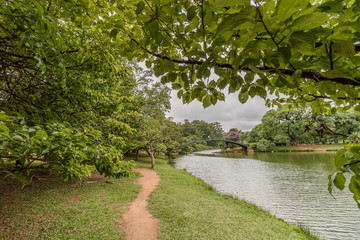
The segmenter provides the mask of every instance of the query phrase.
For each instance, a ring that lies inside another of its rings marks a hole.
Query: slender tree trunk
[[[151,164],[153,169],[155,169],[155,159],[153,154],[152,149],[146,149],[147,152],[151,159]]]
[[[136,161],[140,160],[139,159],[139,153],[140,149],[138,149],[140,148],[136,149]]]

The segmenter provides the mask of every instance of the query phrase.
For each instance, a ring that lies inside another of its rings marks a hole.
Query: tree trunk
[[[151,159],[151,164],[153,169],[155,169],[155,159],[153,153],[151,149],[146,149],[147,152]]]
[[[138,149],[140,148],[136,149],[136,161],[140,160],[139,159],[139,153],[140,149]]]

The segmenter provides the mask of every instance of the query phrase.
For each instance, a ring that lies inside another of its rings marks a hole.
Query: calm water
[[[246,155],[242,154],[220,154],[213,150],[207,150],[199,153],[180,157],[175,160],[174,168],[185,169],[194,176],[202,179],[222,193],[246,200],[255,204],[290,223],[298,223],[308,228],[314,233],[326,239],[360,239],[360,212],[347,187],[343,192],[335,191],[334,198],[327,192],[327,178],[329,174],[334,172],[332,161],[333,153],[255,153]]]

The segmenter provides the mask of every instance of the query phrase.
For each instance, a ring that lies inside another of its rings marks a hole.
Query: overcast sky
[[[244,131],[251,130],[256,125],[260,123],[262,116],[270,109],[265,107],[265,101],[259,97],[249,98],[248,102],[244,104],[241,104],[238,99],[236,93],[228,95],[225,100],[225,102],[218,102],[215,106],[211,106],[205,109],[203,107],[201,103],[196,100],[189,104],[183,104],[182,101],[177,98],[176,91],[173,91],[171,100],[172,108],[168,116],[173,118],[174,122],[182,122],[186,119],[192,120],[203,120],[207,122],[220,122],[224,130],[227,131],[231,128],[237,128]]]
[[[238,93],[234,93],[226,96],[224,102],[217,102],[217,104],[204,109],[201,103],[195,100],[189,104],[183,104],[181,100],[177,98],[177,91],[173,90],[171,96],[171,110],[167,115],[168,117],[172,117],[174,122],[182,122],[186,119],[191,121],[196,120],[203,120],[207,122],[219,122],[225,131],[227,131],[231,128],[237,128],[243,131],[248,131],[261,122],[262,116],[270,109],[265,107],[265,102],[261,97],[250,98],[245,104],[241,104],[238,99]],[[142,68],[146,69],[145,62],[139,63]],[[151,77],[156,81],[160,81],[156,76]],[[217,79],[217,76],[213,75],[211,79]]]

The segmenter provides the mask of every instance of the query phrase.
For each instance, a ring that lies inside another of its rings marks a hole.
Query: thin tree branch
[[[312,72],[308,70],[302,72],[301,78],[311,79],[318,82],[327,81],[333,82],[344,85],[360,86],[360,78],[352,78],[354,79],[340,77],[332,78],[325,77],[318,73]],[[128,35],[131,41],[135,42],[139,47],[149,54],[153,56],[161,59],[170,61],[174,63],[188,65],[201,65],[205,63],[205,61],[188,59],[190,60],[175,59],[155,53],[144,47],[135,39]],[[277,74],[281,73],[288,76],[292,76],[296,70],[292,69],[278,69],[266,66],[258,67],[255,66],[255,68],[266,73]],[[216,66],[226,69],[240,70],[248,72],[253,71],[249,68],[240,66],[235,69],[231,64],[227,63],[216,63]]]

